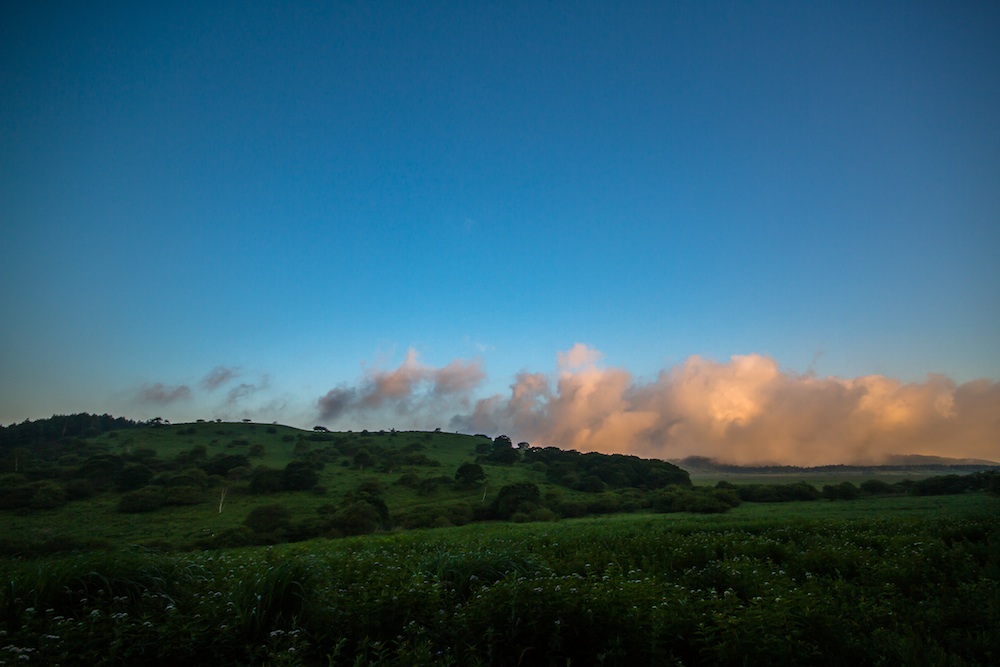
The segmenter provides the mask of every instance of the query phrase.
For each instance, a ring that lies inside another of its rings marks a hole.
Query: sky
[[[307,427],[433,429],[508,435],[534,444],[669,458],[700,454],[730,461],[816,464],[879,460],[892,453],[1000,459],[1000,5],[994,2],[249,2],[2,3],[0,24],[0,424],[85,411],[145,419],[249,419]]]

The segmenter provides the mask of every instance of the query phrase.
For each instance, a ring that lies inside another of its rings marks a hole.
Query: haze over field
[[[0,17],[0,423],[85,411],[178,421],[240,418],[334,428],[437,428],[506,435],[536,444],[669,458],[699,454],[737,463],[818,464],[879,461],[893,453],[1000,459],[1000,7],[995,3],[474,3],[226,3],[158,6],[5,3]]]

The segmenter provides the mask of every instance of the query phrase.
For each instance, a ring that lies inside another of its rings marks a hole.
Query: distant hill
[[[781,465],[767,465],[745,466],[725,463],[708,457],[692,456],[681,459],[676,459],[669,461],[692,474],[720,473],[733,474],[810,474],[825,475],[846,473],[861,474],[875,474],[881,472],[910,472],[927,474],[936,472],[971,473],[1000,467],[1000,463],[987,460],[916,455],[895,455],[890,457],[884,465],[851,465],[839,464],[808,467]]]

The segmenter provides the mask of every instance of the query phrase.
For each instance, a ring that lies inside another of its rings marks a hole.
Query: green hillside
[[[135,545],[164,549],[213,548],[295,541],[316,537],[338,537],[387,530],[458,525],[485,520],[541,521],[649,508],[652,496],[672,486],[690,487],[688,474],[672,464],[618,455],[583,454],[511,444],[510,439],[437,432],[400,431],[354,432],[305,431],[275,424],[208,422],[181,424],[88,421],[76,415],[8,428],[0,436],[0,509],[7,516],[0,534],[0,549],[13,556],[73,549]]]

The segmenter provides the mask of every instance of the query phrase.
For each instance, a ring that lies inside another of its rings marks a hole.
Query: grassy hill
[[[156,422],[76,437],[61,436],[65,429],[49,429],[62,437],[10,442],[15,434],[8,433],[3,451],[6,471],[0,475],[0,507],[7,517],[0,535],[0,550],[13,555],[69,549],[131,545],[168,549],[211,548],[291,541],[318,536],[336,537],[391,528],[442,527],[489,519],[538,520],[635,510],[649,505],[644,496],[669,484],[689,485],[688,475],[671,464],[632,457],[576,454],[571,462],[552,460],[571,455],[554,449],[514,448],[508,439],[437,432],[398,431],[358,432],[305,431],[275,424],[204,422],[174,425]],[[455,479],[464,464],[466,478]]]

